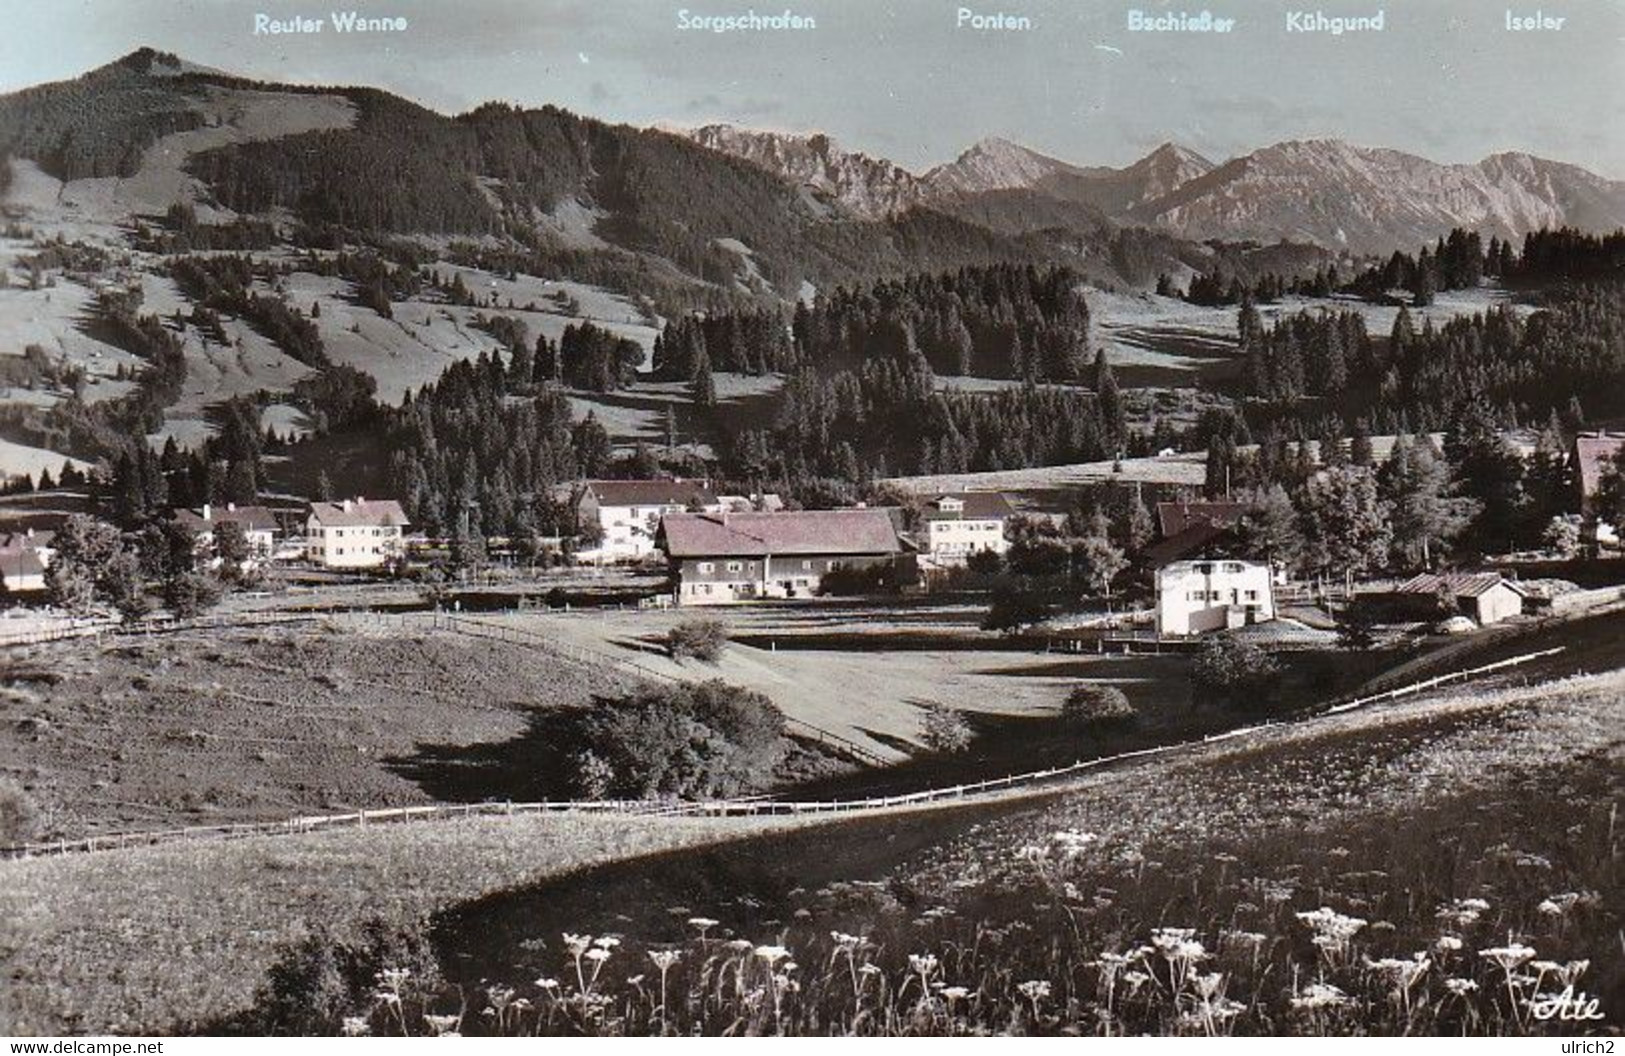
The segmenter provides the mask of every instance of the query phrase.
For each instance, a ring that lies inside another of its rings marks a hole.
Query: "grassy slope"
[[[1467,941],[1485,946],[1515,933],[1531,937],[1546,956],[1595,956],[1593,978],[1618,987],[1620,953],[1588,936],[1611,935],[1618,924],[1618,836],[1603,836],[1609,799],[1595,788],[1596,763],[1617,782],[1625,675],[1617,672],[1535,689],[1468,690],[1211,744],[1199,750],[1095,773],[1046,805],[953,839],[897,876],[904,902],[876,894],[877,903],[830,905],[823,891],[802,893],[813,915],[775,933],[805,965],[827,964],[829,928],[866,928],[887,945],[888,967],[908,951],[960,948],[957,971],[972,973],[963,951],[976,945],[967,931],[1025,921],[1057,938],[984,965],[988,1000],[1011,1016],[1008,987],[1040,970],[1086,1002],[1095,980],[1088,963],[1100,949],[1143,941],[1152,926],[1195,926],[1212,947],[1225,929],[1251,928],[1268,937],[1273,974],[1303,949],[1288,911],[1327,904],[1398,924],[1361,937],[1372,957],[1430,941],[1438,930],[1432,909],[1445,898],[1486,895],[1494,908]],[[274,948],[321,920],[352,929],[369,914],[400,922],[576,867],[765,831],[752,823],[676,819],[520,818],[417,825],[0,864],[0,947],[12,952],[1,1030],[151,1030],[194,1022],[243,1007]],[[1598,890],[1611,899],[1578,926],[1539,918],[1532,906],[1545,893]],[[1088,858],[1021,860],[1022,847],[1050,847],[1051,833],[1076,827],[1097,835]],[[825,839],[852,847],[841,826],[807,846],[739,844],[740,862],[754,855],[791,871]],[[634,929],[616,911],[662,916],[664,902],[626,903],[607,890],[594,903],[603,918],[566,922],[591,929]],[[735,902],[726,907],[694,904],[732,927],[769,928]],[[1262,1017],[1290,976],[1249,980]],[[1293,890],[1286,904],[1247,902],[1263,883]],[[1521,851],[1544,854],[1547,867],[1523,869],[1508,864]],[[634,932],[621,964],[642,972]],[[918,915],[932,903],[953,906],[955,915]],[[1147,1005],[1140,1026],[1158,1028],[1157,1010]],[[758,915],[784,918],[785,905],[770,903]],[[1290,1024],[1255,1017],[1251,1029]],[[1568,827],[1551,824],[1558,803]]]
[[[449,919],[442,959],[469,983],[484,976],[521,986],[568,960],[553,946],[532,955],[524,940],[569,931],[618,934],[623,942],[595,989],[630,1010],[627,1023],[579,1022],[567,979],[558,1001],[538,1001],[545,1031],[638,1032],[658,1026],[651,1004],[626,977],[647,970],[645,951],[679,944],[683,958],[671,979],[673,1032],[736,1030],[883,1033],[1575,1033],[1576,1024],[1534,1021],[1523,999],[1560,990],[1559,971],[1577,972],[1576,988],[1596,996],[1615,1027],[1625,1006],[1625,960],[1619,945],[1625,852],[1618,826],[1625,671],[1538,687],[1482,687],[1261,733],[1095,774],[1046,802],[999,816],[971,809],[905,819],[861,819],[839,828],[782,834],[680,859],[658,870],[623,867],[478,906]],[[662,908],[676,903],[720,920],[712,935],[782,945],[802,968],[779,1020],[761,1002],[698,998],[714,956]],[[1299,915],[1324,907],[1359,920],[1351,938],[1323,952]],[[859,1002],[836,933],[867,936],[853,956],[874,966]],[[1515,943],[1533,950],[1512,981],[1478,951]],[[1419,951],[1426,961],[1403,996],[1392,981]],[[1337,987],[1317,1008],[1294,1004],[1313,982]],[[960,996],[920,1001],[921,974]],[[1153,946],[1159,928],[1193,929],[1166,948]],[[1047,984],[1042,1001],[1020,991],[1028,979]],[[1482,908],[1456,915],[1460,899],[1483,899]],[[1447,981],[1478,987],[1458,997]],[[449,993],[427,1001],[446,1012]],[[935,957],[928,971],[912,955]]]
[[[204,1022],[245,1008],[276,948],[324,923],[344,937],[372,917],[402,926],[450,905],[592,864],[759,832],[784,822],[543,816],[522,816],[511,819],[473,819],[225,842],[145,848],[124,852],[0,863],[0,956],[5,958],[0,992],[0,1034],[152,1033]]]
[[[630,679],[577,666],[539,665],[536,656],[495,643],[450,634],[365,631],[326,626],[132,638],[102,648],[86,643],[63,643],[38,650],[0,675],[0,773],[24,784],[45,812],[51,836],[260,819],[430,802],[431,798],[404,763],[435,747],[507,743],[525,732],[531,709],[581,704],[630,684]],[[29,672],[49,672],[55,684],[29,679]]]

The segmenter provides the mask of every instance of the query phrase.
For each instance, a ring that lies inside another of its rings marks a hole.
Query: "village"
[[[164,531],[182,541],[186,570],[218,573],[225,565],[261,599],[270,585],[472,586],[502,582],[522,601],[528,582],[542,595],[553,581],[588,573],[623,603],[681,609],[834,599],[988,594],[1013,572],[1040,581],[1063,565],[1071,575],[1051,606],[1016,614],[998,629],[1014,630],[1064,617],[1169,643],[1279,622],[1329,629],[1359,601],[1364,623],[1406,623],[1453,634],[1537,612],[1552,600],[1549,568],[1568,559],[1604,559],[1619,552],[1619,528],[1598,512],[1598,499],[1625,443],[1625,435],[1576,436],[1564,471],[1571,484],[1563,552],[1488,556],[1476,566],[1432,568],[1396,577],[1384,573],[1336,582],[1298,578],[1249,523],[1264,511],[1255,500],[1204,497],[1201,487],[1107,481],[1077,486],[1073,495],[1131,494],[1135,524],[1089,585],[1069,597],[1081,558],[1059,541],[1074,513],[1058,512],[1054,492],[991,490],[966,481],[956,490],[912,490],[907,480],[888,487],[892,504],[817,510],[788,508],[778,494],[722,494],[703,478],[587,480],[558,489],[576,524],[576,534],[545,539],[522,555],[511,539],[480,538],[475,545],[416,532],[399,501],[359,497],[330,501],[208,504],[169,511]],[[85,497],[61,491],[15,494],[0,501],[0,575],[13,623],[48,629],[53,618],[121,618],[117,608],[51,585],[57,533],[71,519],[80,534],[93,516],[63,513]],[[1096,513],[1109,547],[1121,536]]]

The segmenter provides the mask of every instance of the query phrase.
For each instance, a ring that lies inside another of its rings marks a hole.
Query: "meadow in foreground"
[[[740,891],[724,904],[663,906],[640,917],[527,921],[503,938],[481,931],[342,947],[311,943],[285,957],[260,1000],[265,1029],[382,1033],[621,1034],[1328,1034],[1569,1034],[1618,1026],[1625,1002],[1618,811],[1618,674],[1535,691],[1511,691],[1419,718],[1174,766],[1153,781],[1104,783],[1036,812],[984,824],[879,882],[838,881],[781,890]],[[436,967],[436,952],[461,978],[448,982]]]

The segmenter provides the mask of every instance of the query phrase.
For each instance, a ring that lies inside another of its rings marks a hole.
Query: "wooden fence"
[[[1561,653],[1565,647],[1560,646],[1432,678],[1382,693],[1313,709],[1293,716],[1184,741],[1125,752],[1059,767],[912,793],[850,800],[793,801],[762,797],[705,801],[649,800],[604,800],[515,803],[443,804],[359,811],[345,814],[305,816],[275,822],[227,824],[119,834],[25,844],[0,849],[0,858],[27,857],[201,840],[225,840],[255,836],[286,835],[435,818],[510,816],[562,812],[684,817],[769,816],[839,814],[939,803],[1021,787],[1032,788],[1089,771],[1130,761],[1172,753],[1295,724],[1311,718],[1337,714],[1520,665]]]

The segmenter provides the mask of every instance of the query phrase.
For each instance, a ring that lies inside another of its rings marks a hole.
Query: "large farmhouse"
[[[653,555],[656,549],[655,540],[663,515],[688,511],[718,512],[725,507],[705,481],[676,480],[588,480],[578,495],[576,506],[577,523],[583,530],[594,529],[599,537],[598,542],[580,553],[583,558],[608,562],[638,561]]]
[[[1156,571],[1157,628],[1160,635],[1183,636],[1237,628],[1274,619],[1275,611],[1271,570],[1269,564],[1237,559],[1216,558],[1203,560],[1170,562]]]
[[[764,513],[670,513],[661,520],[658,542],[668,558],[674,581],[674,600],[681,605],[723,604],[768,598],[804,598],[818,593],[831,572],[871,573],[879,584],[894,582],[903,548],[890,513],[882,508],[849,510]]]
[[[307,557],[313,562],[326,568],[358,568],[379,567],[403,555],[403,530],[408,521],[400,504],[393,500],[371,500],[358,498],[335,503],[312,502],[306,523]]]
[[[920,526],[917,534],[923,553],[939,565],[963,565],[971,554],[986,551],[1003,554],[1008,548],[1004,527],[1015,512],[1002,492],[967,492],[941,494],[927,502],[920,514]]]

